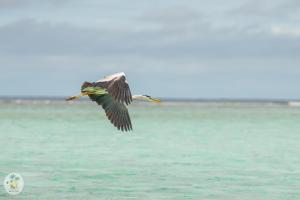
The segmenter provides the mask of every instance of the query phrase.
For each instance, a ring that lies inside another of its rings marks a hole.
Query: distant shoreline
[[[238,98],[159,98],[163,101],[168,102],[193,102],[214,103],[212,102],[219,103],[225,102],[228,103],[277,103],[288,104],[292,102],[300,103],[300,99],[262,99]],[[62,101],[66,98],[65,97],[57,96],[0,96],[0,101],[5,101],[26,100],[33,100],[40,101],[38,100],[45,101],[43,100],[58,101]],[[86,98],[83,98],[78,101],[87,101],[90,99]]]

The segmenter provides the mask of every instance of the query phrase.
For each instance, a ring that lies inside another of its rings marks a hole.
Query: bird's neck
[[[148,95],[133,95],[132,98],[134,100],[138,100],[147,101],[154,102],[158,103],[162,101],[161,100],[156,98],[154,98]]]
[[[134,100],[147,101],[149,101],[149,98],[147,96],[143,95],[133,95],[132,98]]]

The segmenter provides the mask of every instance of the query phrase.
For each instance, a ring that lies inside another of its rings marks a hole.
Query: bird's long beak
[[[150,97],[152,98],[148,98],[153,102],[160,103],[162,101],[160,99],[154,98]]]

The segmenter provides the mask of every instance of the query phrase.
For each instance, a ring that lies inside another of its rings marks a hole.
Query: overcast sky
[[[281,99],[300,98],[300,0],[294,0],[130,0],[0,0],[0,96],[44,96],[67,96],[78,92],[82,81],[95,81],[108,74],[123,71],[125,72],[133,93],[149,94],[157,97],[196,98],[276,98]]]

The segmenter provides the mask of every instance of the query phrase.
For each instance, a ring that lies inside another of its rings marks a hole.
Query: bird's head
[[[154,98],[148,95],[142,95],[145,96],[148,101],[154,102],[158,103],[162,101],[161,100],[156,98]]]

